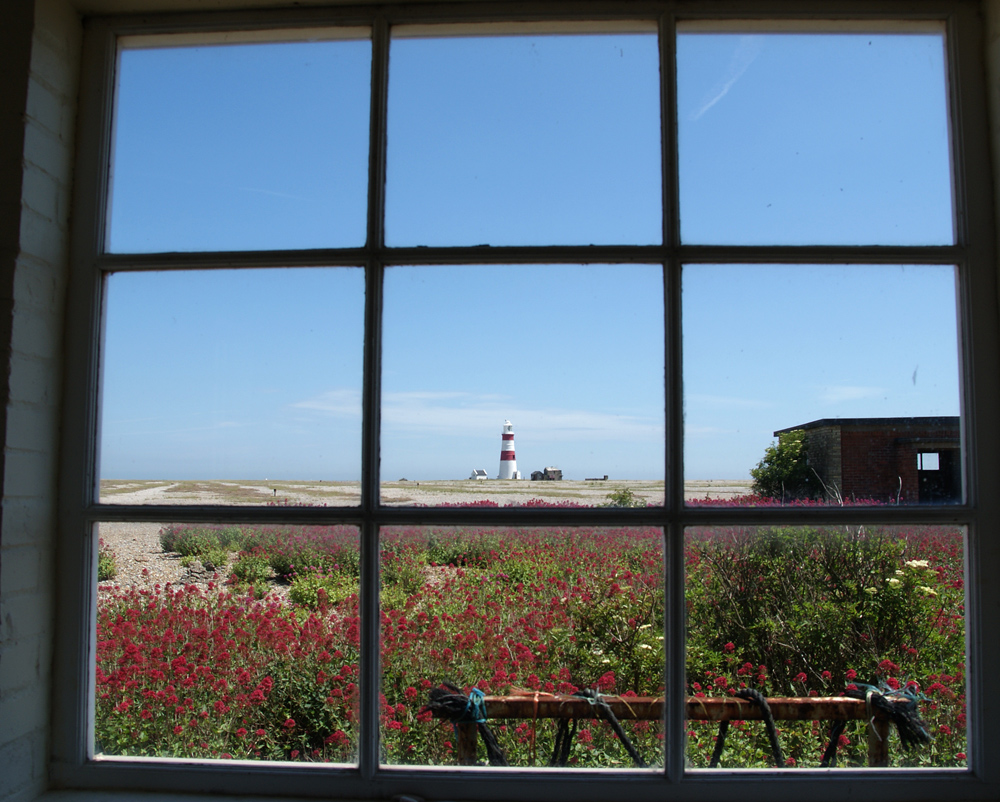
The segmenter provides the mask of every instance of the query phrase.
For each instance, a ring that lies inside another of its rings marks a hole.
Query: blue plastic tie
[[[462,719],[464,721],[473,721],[478,724],[485,723],[486,719],[485,701],[485,694],[479,688],[473,688],[469,694],[465,710]]]

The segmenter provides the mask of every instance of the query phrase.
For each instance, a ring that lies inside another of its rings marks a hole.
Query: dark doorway
[[[917,454],[919,498],[919,503],[958,503],[961,499],[960,449],[943,449],[935,452],[921,452]]]

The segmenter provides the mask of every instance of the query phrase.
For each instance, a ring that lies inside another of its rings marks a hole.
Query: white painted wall
[[[2,517],[0,524],[0,799],[32,799],[46,787],[49,734],[53,612],[58,592],[53,578],[57,463],[59,451],[64,296],[68,259],[68,228],[81,31],[78,15],[62,0],[37,0],[32,31],[32,3],[17,0],[3,7],[3,47],[30,52],[30,62],[15,63],[3,79],[25,89],[21,108],[3,108],[0,153],[12,148],[21,133],[21,198],[16,210],[4,206],[5,225],[17,217],[17,240],[0,239],[0,292],[5,294],[0,330],[5,338],[6,365]]]

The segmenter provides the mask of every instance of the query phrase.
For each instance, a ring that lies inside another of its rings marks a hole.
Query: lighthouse
[[[514,436],[512,424],[509,420],[505,420],[502,429],[502,440],[498,480],[520,479],[521,476],[516,467],[516,463],[514,445]]]

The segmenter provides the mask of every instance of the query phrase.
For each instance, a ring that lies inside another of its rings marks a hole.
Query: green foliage
[[[360,552],[355,543],[346,543],[324,548],[308,542],[285,544],[267,552],[270,566],[282,581],[291,582],[296,575],[307,571],[324,570],[346,574],[355,578],[360,575]]]
[[[572,674],[591,686],[595,684],[610,671],[622,689],[632,690],[640,695],[655,695],[663,690],[663,646],[662,589],[643,587],[634,589],[613,583],[600,597],[574,602],[569,611],[574,624],[571,638],[562,645]]]
[[[702,530],[688,535],[685,595],[687,606],[687,676],[690,692],[715,697],[746,685],[771,696],[832,695],[854,682],[897,687],[912,679],[928,694],[919,707],[936,740],[928,747],[908,755],[892,747],[893,765],[964,765],[964,665],[965,653],[961,548],[954,537],[940,537],[931,530],[909,533],[897,528],[775,528]],[[791,765],[817,765],[828,731],[816,723],[782,722],[780,740]],[[762,727],[749,721],[729,733],[723,767],[766,767],[770,759]],[[687,754],[692,766],[705,767],[713,749],[717,724],[689,722]],[[866,763],[864,722],[853,722],[844,733],[839,764],[860,767]]]
[[[687,588],[689,665],[723,670],[723,655],[731,650],[756,664],[766,664],[772,692],[794,694],[801,690],[794,678],[803,672],[814,682],[826,671],[841,678],[851,668],[865,681],[875,681],[880,661],[893,654],[896,663],[904,664],[905,647],[919,651],[928,647],[932,631],[927,624],[938,604],[919,571],[902,565],[905,543],[891,534],[859,528],[765,528],[753,530],[731,530],[690,546]]]
[[[116,556],[112,550],[101,543],[99,544],[97,573],[99,582],[111,581],[117,574],[117,567]]]
[[[215,527],[202,526],[176,525],[162,528],[159,535],[162,550],[166,552],[174,552],[184,556],[189,555],[200,556],[208,552],[229,551],[239,551],[247,547],[247,541],[253,534],[238,526]]]
[[[383,547],[380,556],[380,577],[383,590],[392,587],[398,587],[401,592],[407,596],[411,595],[420,591],[424,583],[424,572],[425,564],[422,560],[422,555],[404,553]]]
[[[503,547],[502,538],[496,532],[468,532],[458,533],[450,532],[431,532],[427,538],[426,551],[428,563],[435,565],[486,567],[492,564]]]
[[[270,666],[273,687],[268,699],[268,716],[265,726],[268,731],[275,733],[278,748],[286,755],[297,749],[305,756],[323,749],[327,734],[340,730],[351,730],[354,711],[329,702],[328,689],[316,681],[316,676],[325,670],[329,671],[330,666],[310,655],[307,659],[279,660]],[[303,627],[321,627],[321,623],[313,617],[303,622]]]
[[[618,507],[645,507],[646,503],[644,499],[635,495],[631,489],[622,487],[606,495],[608,502],[605,506]]]
[[[451,731],[422,711],[429,689],[444,679],[500,696],[523,689],[566,694],[591,686],[607,694],[661,695],[664,691],[664,606],[663,533],[659,528],[397,528],[381,532],[379,717],[382,757],[390,763],[447,764],[455,762]],[[191,586],[154,593],[105,589],[99,601],[96,735],[99,747],[110,753],[307,760],[350,760],[357,740],[358,554],[355,530],[260,527],[232,569],[234,584],[258,582],[276,556],[295,568],[288,597],[256,602],[248,594],[203,592]],[[837,695],[850,683],[918,683],[926,696],[920,708],[937,740],[916,755],[891,749],[893,765],[965,766],[964,536],[952,528],[795,527],[690,528],[685,535],[686,668],[689,693],[713,698],[746,685],[771,696]],[[497,721],[495,732],[513,765],[527,765],[552,749],[555,727],[551,722]],[[572,766],[628,767],[628,760],[605,722],[582,720],[570,750]],[[759,722],[733,722],[723,759],[724,767],[765,767],[770,761],[767,741]],[[818,722],[780,722],[780,742],[794,765],[817,766],[829,730]],[[688,721],[686,755],[692,767],[707,766],[718,723]],[[662,722],[624,721],[629,736],[647,760],[662,760]],[[854,722],[847,728],[840,752],[841,766],[865,765],[865,722]],[[170,702],[179,656],[194,687]],[[199,527],[199,537],[220,550],[219,528]],[[162,702],[147,694],[150,689],[168,694]]]
[[[210,571],[219,571],[225,568],[228,562],[229,555],[225,548],[221,547],[212,547],[201,552],[200,557],[203,566]]]
[[[753,492],[758,495],[772,498],[783,499],[809,498],[814,495],[819,484],[808,465],[808,459],[804,430],[794,430],[779,434],[778,442],[769,446],[766,450],[763,458],[750,472],[753,479]]]
[[[271,574],[267,556],[256,550],[253,552],[241,554],[232,567],[231,576],[234,582],[245,585],[264,586],[270,578]]]
[[[338,604],[351,595],[357,593],[357,581],[352,575],[315,569],[298,574],[292,580],[288,595],[291,602],[302,607],[313,609],[323,609],[332,604]]]

